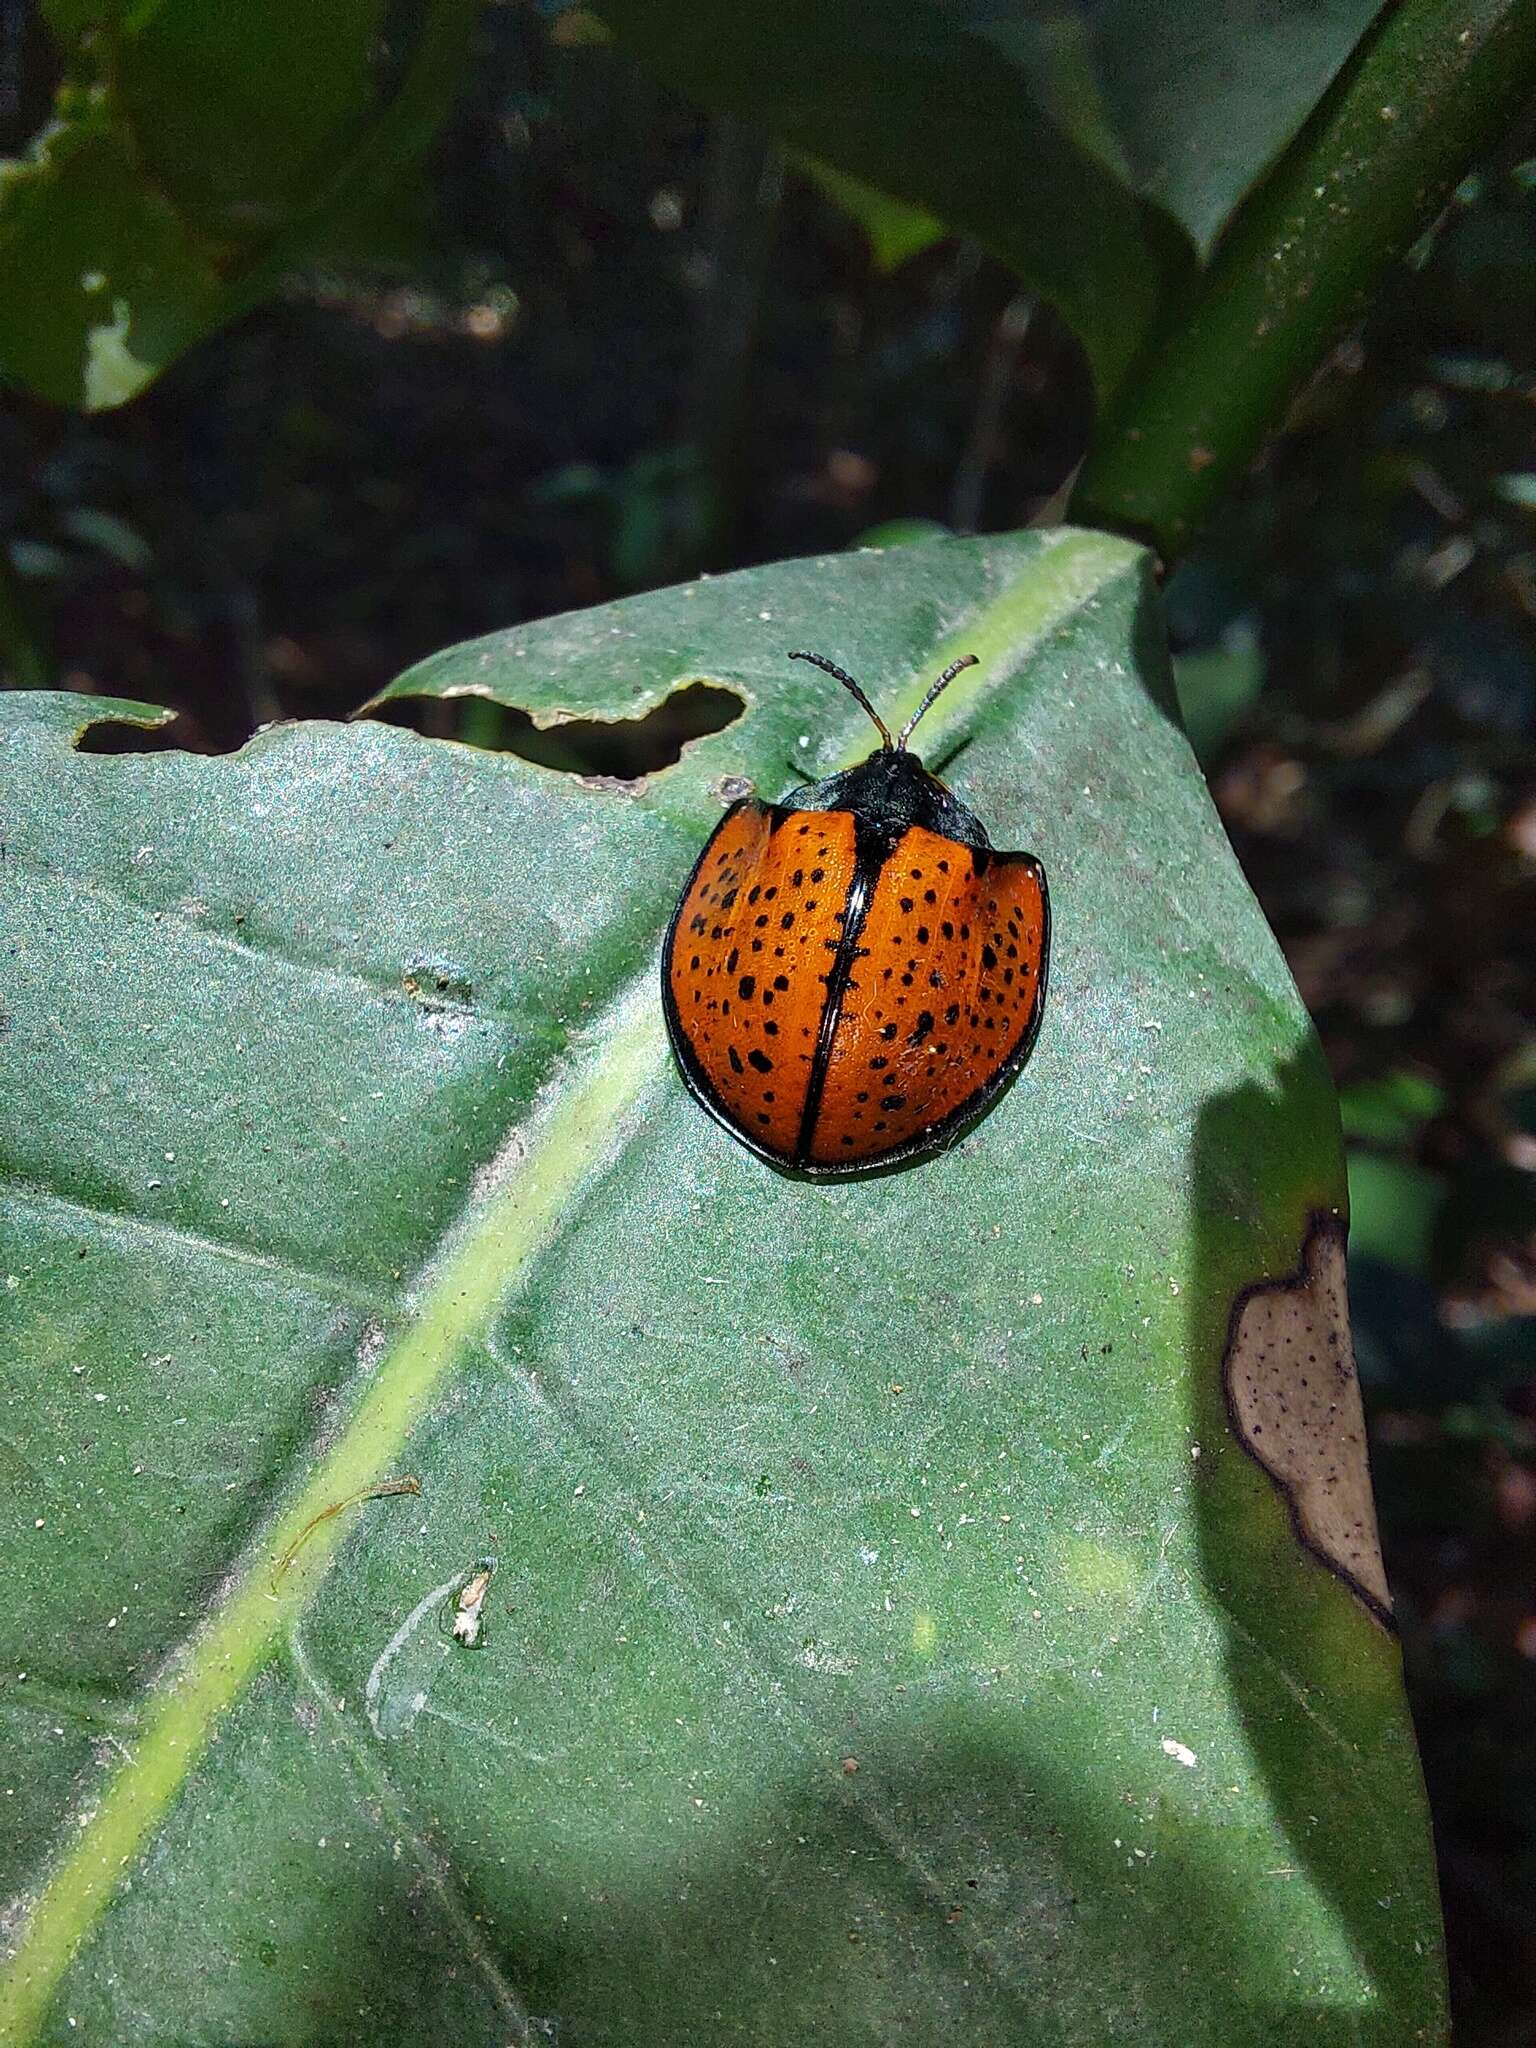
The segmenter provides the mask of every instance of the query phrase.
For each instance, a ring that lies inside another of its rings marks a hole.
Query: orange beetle
[[[778,805],[747,797],[730,807],[706,845],[678,902],[663,950],[663,1002],[669,1035],[684,1078],[698,1101],[749,1149],[778,1166],[816,1177],[888,1166],[930,1151],[984,1111],[1023,1065],[1038,1033],[1046,989],[1050,928],[1047,877],[1032,854],[994,851],[980,821],[906,749],[913,729],[946,685],[977,658],[968,655],[946,668],[895,741],[857,682],[823,656],[794,652],[845,684],[874,721],[883,742],[860,766],[793,790]]]

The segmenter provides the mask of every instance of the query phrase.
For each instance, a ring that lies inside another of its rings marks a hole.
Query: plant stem
[[[752,369],[772,253],[780,222],[784,167],[781,150],[728,113],[712,122],[705,244],[711,272],[686,408],[686,442],[698,451],[706,504],[696,547],[706,566],[722,569],[734,560],[733,539],[748,487],[747,440],[751,417]]]
[[[1071,503],[1071,518],[1147,538],[1168,559],[1179,553],[1211,506],[1252,460],[1295,392],[1345,327],[1360,315],[1381,274],[1402,257],[1473,162],[1493,147],[1536,90],[1536,10],[1528,0],[1400,0],[1388,9],[1307,127],[1231,223],[1196,294],[1162,320],[1099,427]]]
[[[0,544],[0,686],[20,689],[49,688],[54,684],[54,668],[47,635],[38,611],[9,561],[4,546]]]

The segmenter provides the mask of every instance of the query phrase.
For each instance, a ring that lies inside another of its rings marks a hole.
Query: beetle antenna
[[[976,655],[966,655],[955,660],[939,677],[930,688],[916,711],[903,727],[895,744],[898,751],[904,750],[914,729],[938,697],[953,679],[965,669],[979,664]]]
[[[823,656],[808,651],[791,651],[787,658],[803,660],[819,668],[841,682],[861,705],[880,732],[884,751],[892,751],[894,744],[890,732],[859,683],[842,669]]]

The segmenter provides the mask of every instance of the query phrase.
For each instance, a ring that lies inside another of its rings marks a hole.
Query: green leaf
[[[940,522],[922,517],[898,517],[875,524],[856,535],[850,545],[855,548],[876,547],[884,548],[927,542],[947,537],[950,530]]]
[[[1161,0],[1152,34],[1143,0],[1074,0],[1046,11],[1024,1],[969,0],[944,12],[1019,67],[1041,102],[1062,117],[1086,148],[1181,224],[1205,258],[1237,205],[1302,126],[1378,13],[1381,0],[1321,0],[1306,6],[1275,6],[1272,0],[1226,0],[1214,10],[1202,0]]]
[[[1383,1626],[1360,1444],[1306,1409],[1337,1491],[1325,1498],[1276,1402],[1313,1345],[1339,1343],[1341,1159],[1328,1077],[1282,961],[1238,873],[1177,723],[1146,559],[1106,536],[1066,532],[863,552],[697,583],[450,649],[386,694],[479,694],[557,721],[634,718],[699,678],[740,693],[746,714],[638,787],[603,785],[374,723],[275,728],[229,759],[72,751],[90,702],[41,693],[3,699],[5,941],[0,957],[0,1279],[7,1308],[0,1666],[11,1965],[0,1999],[6,2041],[726,2041],[1373,2044],[1444,2040],[1433,1873],[1396,1646]],[[1036,849],[1051,874],[1059,935],[1044,1033],[1019,1083],[963,1143],[907,1173],[814,1187],[775,1174],[697,1112],[668,1061],[656,986],[659,934],[735,777],[774,792],[868,749],[857,707],[782,651],[810,641],[849,664],[898,717],[955,652],[981,655],[934,710],[928,749],[1004,843]],[[483,1557],[498,1561],[474,1652],[438,1627]],[[1358,1397],[1342,1363],[1326,1388],[1347,1419]],[[420,1498],[350,1498],[409,1475]]]
[[[138,7],[92,38],[70,8],[56,11],[54,26],[85,38],[67,57],[80,73],[60,91],[55,117],[20,160],[0,163],[0,374],[56,402],[99,411],[131,400],[184,351],[276,290],[286,274],[340,234],[415,164],[447,106],[465,56],[475,0],[432,0],[403,58],[397,82],[384,91],[377,76],[378,0],[354,0],[320,9],[289,0],[211,9],[195,0]]]
[[[1229,223],[1197,291],[1171,304],[1119,403],[1102,411],[1070,502],[1074,517],[1153,539],[1165,560],[1174,560],[1245,468],[1340,334],[1361,317],[1377,284],[1413,249],[1468,171],[1493,152],[1536,92],[1536,13],[1525,0],[1400,0],[1380,14],[1377,25],[1281,161]]]
[[[1235,621],[1216,643],[1175,656],[1173,669],[1182,719],[1198,758],[1206,765],[1213,761],[1234,729],[1258,700],[1263,685],[1265,668],[1263,653],[1250,621]]]
[[[945,239],[948,232],[942,222],[925,208],[908,204],[811,156],[800,155],[797,166],[830,200],[858,224],[868,240],[876,269],[887,274]]]
[[[1427,1272],[1437,1222],[1445,1202],[1445,1182],[1440,1176],[1424,1168],[1362,1149],[1350,1150],[1348,1168],[1352,1247],[1356,1253],[1413,1272]]]
[[[1238,203],[1300,129],[1379,10],[1377,0],[1325,0],[1304,9],[1248,0],[1214,10],[1202,0],[1164,0],[1152,34],[1138,0],[1072,1],[1046,10],[1024,0],[787,0],[772,9],[742,9],[718,0],[599,0],[598,11],[651,69],[707,106],[733,110],[839,172],[980,241],[1055,304],[1083,341],[1104,398],[1113,393],[1160,311],[1177,306]]]
[[[1383,1145],[1403,1144],[1415,1138],[1424,1125],[1445,1108],[1445,1091],[1434,1079],[1410,1069],[1397,1069],[1344,1089],[1340,1098],[1341,1121],[1346,1137]]]
[[[137,177],[125,137],[99,101],[46,130],[24,162],[0,166],[0,371],[51,400],[93,411],[111,408],[137,396],[162,368],[217,323],[223,284],[213,254],[191,233],[164,197]]]
[[[304,6],[293,0],[242,0],[239,6],[210,8],[200,0],[161,0],[123,41],[116,80],[123,113],[143,155],[145,171],[185,218],[210,235],[247,244],[309,202],[370,113],[378,90],[376,46],[387,10],[383,0],[328,0],[324,7]]]

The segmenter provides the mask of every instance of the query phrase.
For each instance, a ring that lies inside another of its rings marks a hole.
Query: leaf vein
[[[255,1250],[139,1212],[80,1200],[40,1186],[26,1178],[13,1178],[0,1188],[0,1203],[13,1202],[28,1205],[76,1228],[145,1236],[156,1244],[233,1263],[265,1275],[295,1283],[301,1290],[376,1314],[396,1306],[395,1297],[349,1276],[301,1266],[282,1255]]]

